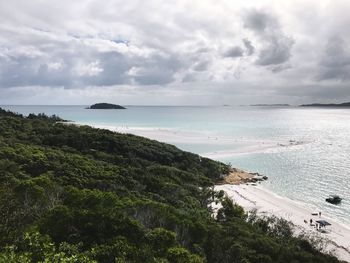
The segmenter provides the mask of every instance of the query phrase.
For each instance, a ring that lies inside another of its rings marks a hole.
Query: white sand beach
[[[230,149],[226,150],[219,150],[201,153],[201,156],[217,160],[221,158],[225,158],[257,153],[275,152],[282,151],[294,150],[301,146],[310,142],[305,141],[291,140],[287,138],[279,140],[269,140],[267,139],[263,140],[244,137],[232,137],[213,134],[209,132],[201,131],[202,132],[197,131],[183,130],[168,128],[144,127],[114,126],[106,125],[92,125],[92,127],[103,129],[107,129],[115,132],[127,134],[132,134],[167,143],[176,144],[191,144],[214,145],[219,146],[221,145],[230,146]]]
[[[326,250],[332,253],[340,259],[350,262],[350,228],[330,218],[325,214],[321,212],[321,217],[310,215],[313,213],[317,213],[320,211],[311,211],[303,207],[295,201],[285,198],[279,196],[259,185],[254,186],[245,184],[233,185],[225,184],[215,186],[215,191],[223,190],[230,198],[243,207],[246,211],[250,211],[256,208],[259,215],[274,215],[290,221],[294,224],[296,233],[304,231],[309,234],[322,237],[329,240]],[[324,219],[332,225],[325,228],[328,233],[321,233],[309,224],[310,219],[314,221]],[[304,222],[305,219],[307,223]]]

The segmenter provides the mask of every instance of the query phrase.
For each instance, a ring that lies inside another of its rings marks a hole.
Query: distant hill
[[[95,104],[94,104],[89,107],[86,108],[88,109],[127,109],[124,107],[119,105],[107,103],[97,103]]]
[[[334,104],[323,104],[319,103],[309,104],[304,104],[299,106],[304,107],[350,107],[350,102],[344,102],[346,103]]]
[[[253,104],[249,106],[271,106],[282,107],[286,107],[291,105],[288,104]]]

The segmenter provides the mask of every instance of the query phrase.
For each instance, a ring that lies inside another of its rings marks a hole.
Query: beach
[[[275,216],[283,218],[293,223],[296,234],[304,233],[309,236],[310,235],[317,239],[321,238],[325,240],[327,244],[323,249],[327,252],[335,255],[340,259],[350,262],[350,228],[334,219],[334,215],[331,217],[327,211],[314,211],[309,208],[303,203],[284,197],[278,195],[264,187],[262,183],[258,183],[252,178],[257,178],[262,175],[253,174],[237,168],[232,168],[230,174],[221,181],[220,185],[215,186],[216,191],[223,190],[232,199],[241,206],[248,212],[256,208],[258,215],[265,216]],[[286,139],[281,141],[257,140],[249,140],[241,138],[238,140],[227,137],[213,136],[209,134],[183,131],[172,129],[163,129],[127,127],[115,127],[99,125],[93,125],[97,128],[107,129],[118,132],[133,134],[164,142],[176,144],[190,142],[193,144],[202,143],[217,145],[230,145],[230,149],[221,151],[210,152],[201,154],[202,156],[220,160],[220,158],[230,156],[230,157],[248,155],[258,153],[285,152],[290,150],[297,151],[302,147],[311,141],[291,141]],[[310,226],[310,218],[314,224],[316,220],[325,220],[332,225],[325,227],[326,233],[322,233],[316,230],[315,226]],[[321,216],[311,215],[321,212]]]
[[[218,135],[212,132],[206,131],[198,131],[168,128],[140,127],[119,126],[101,125],[95,125],[90,125],[90,126],[101,129],[105,129],[124,134],[131,134],[144,137],[162,142],[178,145],[179,144],[183,145],[186,144],[214,146],[221,148],[220,145],[229,148],[224,150],[205,151],[200,153],[201,156],[217,160],[224,158],[227,158],[260,153],[267,153],[292,150],[297,149],[306,144],[310,143],[310,141],[298,141],[290,140],[290,138],[284,138],[279,140],[265,139],[257,139],[242,136],[238,137],[230,136]]]
[[[312,211],[303,204],[285,197],[279,196],[261,185],[254,180],[263,181],[261,175],[255,173],[251,173],[237,168],[232,168],[228,176],[224,178],[220,185],[215,186],[216,191],[222,190],[232,199],[241,206],[248,212],[256,208],[259,216],[275,216],[291,221],[295,228],[294,230],[297,235],[303,233],[317,240],[323,238],[322,247],[323,251],[327,253],[331,253],[340,259],[350,263],[350,228],[347,226],[329,217],[327,213],[321,211]],[[216,159],[229,156],[241,156],[247,154],[261,153],[292,150],[296,150],[300,147],[310,142],[294,141],[271,141],[245,140],[242,138],[238,141],[231,138],[219,137],[212,136],[201,133],[187,132],[168,129],[136,128],[122,127],[114,128],[101,126],[97,128],[104,128],[123,133],[129,133],[169,143],[177,143],[182,142],[201,143],[204,141],[209,144],[224,144],[233,145],[230,150],[210,152],[201,155],[205,157]],[[315,230],[315,222],[319,220],[325,220],[331,224],[331,226],[326,226],[323,232]],[[310,225],[310,219],[313,219],[313,226]],[[321,217],[317,214],[321,212]]]
[[[295,228],[295,233],[299,234],[303,232],[316,237],[321,237],[328,240],[325,251],[332,253],[340,259],[350,262],[350,228],[329,217],[321,211],[312,211],[304,207],[300,204],[290,199],[279,196],[265,188],[260,184],[256,185],[248,184],[237,184],[233,185],[229,184],[216,185],[214,190],[218,191],[222,190],[235,202],[244,208],[246,212],[256,209],[259,216],[276,216],[292,222]],[[310,218],[314,222],[317,220],[325,220],[332,225],[325,227],[326,233],[322,233],[316,230],[315,226],[310,226]],[[321,212],[321,216],[311,214],[312,214]],[[220,207],[214,206],[213,205],[214,211]],[[305,219],[307,223],[304,222]]]
[[[215,187],[216,190],[224,190],[227,195],[240,205],[248,212],[256,208],[260,216],[272,215],[283,218],[293,223],[296,234],[305,233],[312,236],[316,239],[320,238],[325,239],[327,244],[323,249],[328,253],[332,253],[341,259],[350,262],[350,228],[334,219],[334,215],[330,216],[327,211],[314,211],[309,208],[303,203],[284,197],[278,195],[264,187],[262,183],[258,183],[252,178],[257,178],[262,175],[253,174],[237,168],[232,168],[230,173],[220,184]],[[279,141],[239,139],[239,140],[227,137],[213,136],[209,134],[166,129],[119,127],[115,127],[99,125],[93,125],[97,128],[102,128],[123,133],[129,133],[168,143],[182,143],[191,142],[192,144],[203,143],[215,145],[230,145],[230,149],[226,150],[210,152],[201,154],[202,156],[219,160],[223,157],[231,157],[249,155],[258,153],[262,154],[267,153],[293,151],[297,151],[302,147],[311,141],[291,141],[286,139]],[[325,228],[327,233],[322,233],[316,230],[315,226],[310,226],[310,218],[314,224],[316,220],[325,220],[332,225]],[[320,212],[321,216],[311,215]],[[261,178],[257,181],[262,181]]]

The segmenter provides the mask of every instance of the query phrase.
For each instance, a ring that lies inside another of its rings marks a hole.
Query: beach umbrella
[[[317,220],[316,222],[320,224],[320,226],[323,226],[324,227],[328,225],[332,225],[330,223],[325,220]]]

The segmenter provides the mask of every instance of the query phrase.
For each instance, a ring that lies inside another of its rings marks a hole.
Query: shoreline
[[[131,134],[170,144],[183,144],[204,145],[219,146],[220,149],[214,149],[211,151],[201,153],[200,155],[212,159],[216,159],[233,157],[261,153],[287,151],[294,150],[303,145],[311,143],[310,141],[297,140],[288,138],[272,140],[265,140],[239,136],[240,137],[234,137],[223,135],[218,135],[201,131],[193,131],[170,128],[148,127],[140,127],[118,126],[97,124],[86,124],[80,123],[80,125],[86,125],[100,129],[106,129],[115,132],[125,134]],[[225,145],[227,149],[221,149]]]
[[[259,216],[275,216],[280,217],[289,221],[294,225],[294,230],[296,234],[303,233],[316,237],[320,237],[328,240],[324,250],[327,252],[331,252],[340,259],[350,263],[350,228],[323,214],[320,216],[310,215],[313,213],[317,213],[320,211],[313,211],[303,207],[295,201],[284,197],[279,196],[260,185],[244,184],[223,184],[219,185],[215,185],[215,190],[218,191],[223,190],[227,196],[239,205],[243,207],[246,212],[248,212],[256,209]],[[317,220],[325,220],[332,225],[325,228],[328,233],[322,233],[316,230],[314,226],[310,226],[309,220],[312,219],[314,223]],[[220,207],[213,206],[214,211]],[[304,222],[305,219],[307,223]]]
[[[215,186],[215,190],[224,190],[225,193],[248,212],[253,209],[257,209],[258,215],[265,216],[267,215],[281,217],[293,223],[296,233],[300,233],[304,232],[317,237],[327,238],[329,241],[325,252],[331,252],[340,259],[350,263],[350,227],[342,224],[323,214],[321,218],[310,215],[315,212],[306,208],[294,201],[285,197],[279,196],[273,192],[268,190],[260,185],[261,175],[244,171],[236,168],[232,168],[234,175],[227,182],[224,177],[222,181]],[[159,141],[173,144],[179,142],[183,142],[184,138],[191,139],[191,143],[202,143],[202,139],[214,144],[236,144],[227,138],[222,138],[206,136],[203,138],[197,134],[188,134],[173,130],[166,129],[142,128],[115,127],[100,125],[88,125],[89,126],[100,129],[107,129],[115,132],[132,134]],[[256,146],[240,147],[235,151],[220,151],[201,155],[210,158],[214,158],[218,156],[231,156],[280,150],[284,151],[292,149],[308,142],[297,141],[291,140],[284,143],[278,142],[258,142],[249,140],[250,144]],[[327,234],[317,232],[315,229],[310,227],[308,223],[305,224],[304,219],[308,222],[311,217],[314,220],[325,219],[333,225],[326,228],[332,231]]]
[[[230,185],[237,185],[245,183],[250,183],[254,184],[259,183],[268,179],[268,177],[260,174],[258,173],[253,173],[242,170],[237,168],[233,168],[231,167],[229,174],[222,179],[222,181],[217,183],[217,185],[229,184]]]

